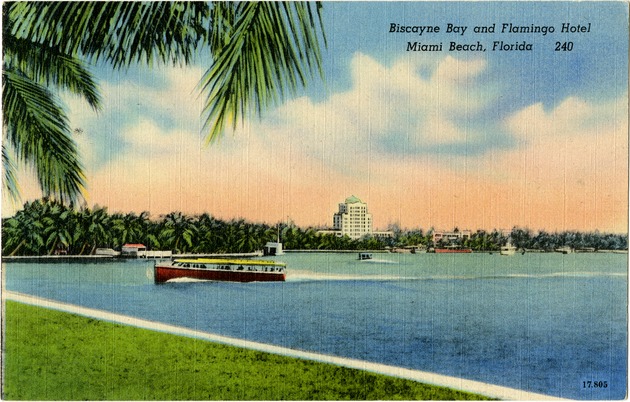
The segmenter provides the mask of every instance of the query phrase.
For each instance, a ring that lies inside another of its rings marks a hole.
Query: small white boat
[[[104,256],[110,256],[115,257],[120,255],[120,252],[114,250],[110,248],[97,248],[95,251],[95,255]]]
[[[514,246],[509,242],[508,243],[500,248],[500,255],[504,255],[509,256],[515,255],[517,248]]]
[[[362,252],[358,254],[358,260],[371,260],[373,257],[372,253]]]
[[[554,251],[564,254],[569,254],[574,252],[574,249],[569,246],[565,246],[558,248]]]

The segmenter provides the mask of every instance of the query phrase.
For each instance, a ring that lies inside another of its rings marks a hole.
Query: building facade
[[[354,195],[347,198],[344,203],[340,203],[338,212],[333,215],[333,229],[329,229],[319,230],[318,233],[324,235],[334,235],[340,237],[347,236],[353,240],[359,239],[365,236],[371,236],[382,239],[394,237],[394,233],[390,231],[373,231],[372,216],[368,211],[367,205]]]
[[[366,235],[372,235],[372,215],[368,213],[367,204],[362,202],[361,200],[353,195],[353,196],[347,198],[344,203],[339,203],[339,211],[333,215],[333,230],[341,231],[341,236],[346,235],[352,239],[358,239]]]
[[[447,243],[451,243],[455,242],[459,240],[465,240],[470,238],[472,234],[470,230],[458,230],[454,231],[434,231],[432,240],[434,244],[435,244],[441,241]]]

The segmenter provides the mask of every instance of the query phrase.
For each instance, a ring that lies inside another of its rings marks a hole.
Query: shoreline
[[[101,262],[137,260],[163,260],[181,258],[249,258],[262,257],[263,255],[257,251],[252,253],[235,253],[191,254],[174,254],[170,257],[126,257],[106,255],[52,255],[30,256],[1,256],[0,259],[3,262],[55,262],[61,263],[66,262]],[[379,254],[411,254],[400,252],[392,252],[388,250],[319,250],[298,249],[294,250],[283,250],[287,254],[331,253],[348,254],[364,252]],[[576,251],[568,254],[629,254],[628,250],[599,250],[590,252]],[[527,249],[525,254],[531,253],[534,254],[545,253],[552,254],[556,253],[561,254],[560,252],[531,249]],[[469,254],[498,254],[498,251],[474,251]],[[418,254],[428,254],[425,252],[415,253]]]
[[[449,376],[358,360],[297,350],[209,333],[157,322],[69,304],[5,290],[2,295],[2,301],[9,300],[31,305],[67,312],[105,321],[177,335],[200,339],[216,343],[301,359],[330,364],[419,382],[487,396],[493,398],[512,400],[562,400],[562,398],[532,392]]]
[[[133,257],[106,255],[52,255],[30,256],[2,256],[1,260],[5,262],[79,262],[126,261],[147,260],[151,261],[164,260],[179,258],[250,258],[262,256],[261,253],[253,252],[255,253],[229,253],[221,254],[217,253],[211,254],[173,254],[168,257]]]

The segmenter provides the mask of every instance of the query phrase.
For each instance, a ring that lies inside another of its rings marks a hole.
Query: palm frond
[[[73,56],[82,56],[92,62],[105,61],[111,64],[115,69],[126,67],[135,62],[143,62],[150,65],[156,61],[188,64],[192,60],[198,44],[203,41],[208,30],[208,4],[201,2],[128,1],[90,2],[39,2],[12,2],[9,16],[12,23],[10,34],[18,38],[59,48],[61,52]]]
[[[215,57],[217,52],[228,44],[231,38],[231,33],[234,28],[234,24],[236,17],[236,13],[237,3],[225,1],[227,2],[217,2],[212,5],[210,16],[210,22],[211,28],[209,32],[208,39],[210,49],[215,51]]]
[[[8,36],[3,41],[5,56],[3,62],[5,69],[17,71],[33,80],[46,86],[53,86],[67,90],[84,98],[93,109],[100,110],[101,100],[97,85],[85,62],[77,58],[70,57],[61,53],[55,48],[48,47],[37,43],[32,43],[23,39],[18,39]]]
[[[7,139],[16,152],[18,159],[34,167],[42,190],[46,196],[53,196],[63,201],[72,201],[81,195],[84,189],[85,178],[76,146],[71,137],[71,133],[65,113],[55,97],[44,87],[24,76],[11,70],[4,70],[2,98],[4,108],[3,122]]]
[[[128,1],[116,2],[72,1],[23,1],[7,3],[3,9],[3,120],[7,142],[13,147],[17,161],[33,166],[45,194],[72,201],[82,193],[85,180],[64,110],[51,90],[64,89],[83,96],[93,108],[98,109],[100,100],[96,84],[87,67],[89,63],[108,63],[115,69],[125,68],[134,63],[156,63],[190,64],[202,45],[209,45],[214,64],[203,76],[199,86],[207,93],[205,110],[207,142],[217,139],[230,119],[234,127],[239,119],[252,112],[260,114],[271,105],[280,102],[289,92],[294,93],[315,71],[323,76],[319,42],[322,25],[319,3],[275,2],[198,2]]]
[[[3,176],[3,187],[7,189],[8,194],[13,202],[18,202],[20,198],[20,189],[19,184],[16,177],[16,167],[7,147],[10,144],[2,144],[2,163],[4,175]]]
[[[212,67],[206,71],[199,85],[208,94],[203,112],[206,118],[204,129],[210,129],[205,143],[217,140],[229,120],[235,128],[238,119],[253,111],[259,115],[263,110],[283,99],[288,91],[294,93],[298,88],[305,85],[307,77],[317,72],[323,76],[317,23],[321,28],[321,17],[318,3],[243,2],[231,6],[219,5],[216,17],[233,14],[233,23],[220,25],[213,23],[213,29],[220,30],[211,33],[212,54],[214,58]],[[313,7],[317,8],[315,17]]]

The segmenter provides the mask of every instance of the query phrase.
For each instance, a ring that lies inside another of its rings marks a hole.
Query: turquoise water
[[[628,256],[615,254],[527,254],[508,257],[488,254],[375,254],[372,261],[357,261],[357,254],[304,253],[284,255],[275,259],[287,263],[288,275],[285,283],[230,283],[187,281],[153,285],[150,261],[106,262],[88,264],[66,263],[7,263],[3,265],[6,289],[61,301],[244,339],[462,377],[557,396],[579,399],[624,399],[627,386],[627,283]]]

